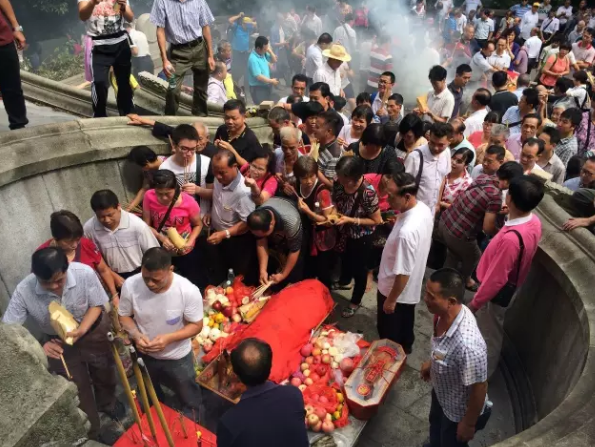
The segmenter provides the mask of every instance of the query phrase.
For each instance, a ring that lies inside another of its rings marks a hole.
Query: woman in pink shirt
[[[567,43],[560,44],[559,52],[548,57],[545,65],[542,70],[542,75],[540,78],[540,83],[550,88],[554,87],[558,79],[570,73],[570,60],[568,55],[571,50],[571,46]]]
[[[200,217],[200,207],[193,197],[181,191],[174,173],[168,170],[159,170],[153,174],[154,189],[148,190],[145,194],[143,202],[143,219],[152,229],[157,239],[165,249],[172,253],[174,266],[179,273],[198,286],[200,282],[199,271],[196,267],[197,252],[193,248],[202,228],[202,221]],[[186,241],[185,246],[177,249],[168,235],[169,228],[175,228],[180,236]]]
[[[247,163],[241,167],[241,172],[245,179],[245,183],[251,190],[251,198],[257,206],[261,205],[277,193],[278,181],[274,174],[275,169],[276,159],[271,150],[263,146],[262,150],[258,150],[255,158],[249,163]]]

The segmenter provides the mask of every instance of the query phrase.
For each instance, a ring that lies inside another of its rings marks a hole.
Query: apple
[[[313,350],[313,348],[312,344],[308,343],[301,348],[300,352],[302,356],[306,357],[310,356]]]
[[[314,413],[314,407],[310,405],[306,405],[305,408],[307,416]]]
[[[309,386],[313,384],[315,382],[312,380],[313,379],[309,377],[305,379],[304,384],[307,386]]]
[[[316,348],[312,350],[312,354],[314,357],[319,356],[322,354],[322,350],[320,348]]]
[[[220,301],[215,301],[212,306],[212,308],[216,311],[221,311],[223,307]]]
[[[301,385],[299,385],[298,389],[303,393],[307,388],[307,386],[303,384]]]
[[[309,369],[309,364],[305,362],[301,364],[300,368],[302,372]]]
[[[322,355],[325,355],[329,354],[328,350],[324,349],[322,351]]]
[[[322,426],[321,426],[324,433],[330,433],[334,431],[335,429],[335,427],[332,421],[326,420],[322,423]]]
[[[309,377],[311,373],[312,372],[308,369],[307,369],[303,371],[303,375],[306,377]]]
[[[229,318],[232,317],[233,313],[233,308],[228,306],[229,307],[224,307],[222,310],[223,315]]]
[[[344,358],[340,363],[340,368],[342,372],[346,374],[350,374],[354,369],[354,363],[352,359],[350,358]]]
[[[320,380],[320,377],[317,373],[313,372],[312,371],[309,377],[314,382],[318,382],[316,381]]]
[[[302,382],[299,378],[295,377],[291,379],[291,384],[296,387],[300,387],[298,386],[302,384]]]
[[[310,426],[313,426],[320,422],[320,417],[314,412],[313,412],[308,415],[308,422]]]
[[[311,356],[307,357],[306,357],[305,361],[308,365],[312,365],[314,361],[314,358]]]
[[[320,420],[324,420],[327,414],[326,410],[321,407],[315,407],[315,409],[314,413]]]
[[[311,427],[312,431],[316,432],[320,432],[322,427],[322,421],[318,421],[318,423]]]
[[[314,356],[314,360],[313,364],[320,364],[321,362],[321,355],[316,355]]]
[[[233,294],[234,290],[232,287],[227,287],[225,291],[226,295],[231,296],[229,295]]]
[[[315,371],[316,371],[318,375],[322,377],[322,376],[326,375],[326,374],[328,370],[328,366],[323,364],[317,366]]]
[[[332,360],[331,356],[327,354],[324,354],[321,359],[323,364],[330,364]]]
[[[323,396],[320,397],[319,400],[320,403],[327,403],[329,402],[327,397],[323,395]]]
[[[323,345],[323,349],[328,350],[332,347],[331,346],[330,343],[326,342],[324,342]]]
[[[232,317],[233,322],[238,323],[240,323],[242,320],[241,314],[235,313]]]
[[[335,356],[339,354],[339,350],[335,347],[334,346],[329,348],[329,353],[331,356]]]
[[[311,400],[315,402],[319,402],[318,401],[320,397],[318,394],[314,394],[311,396]]]

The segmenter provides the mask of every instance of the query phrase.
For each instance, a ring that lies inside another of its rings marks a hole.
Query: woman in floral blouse
[[[452,166],[452,170],[447,176],[440,197],[440,207],[442,211],[450,206],[458,194],[464,191],[470,186],[473,181],[468,171],[469,164],[473,160],[474,156],[473,152],[467,148],[461,148],[454,153],[451,159]]]
[[[365,291],[367,279],[367,260],[372,247],[372,234],[376,226],[382,222],[377,193],[374,189],[364,178],[364,166],[362,160],[356,157],[345,156],[341,158],[337,164],[336,169],[337,178],[334,183],[332,196],[337,212],[341,215],[336,224],[340,229],[340,238],[336,248],[342,255],[342,267],[340,279],[335,288],[339,290],[347,290],[351,288],[351,280],[354,279],[353,291],[350,305],[343,310],[342,317],[347,318],[352,317],[359,308]]]

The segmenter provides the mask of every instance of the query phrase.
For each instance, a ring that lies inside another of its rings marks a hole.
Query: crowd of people
[[[106,2],[79,0],[79,12],[93,41],[93,86],[96,116],[105,116],[104,76],[112,66],[117,80],[119,112],[171,145],[171,156],[160,156],[147,146],[133,147],[128,159],[142,170],[144,182],[132,203],[125,204],[110,190],[98,190],[89,200],[94,216],[83,225],[75,214],[65,210],[51,214],[51,238],[32,255],[32,272],[16,288],[2,321],[22,324],[29,315],[41,326],[51,370],[64,375],[61,354],[74,369],[82,408],[90,417],[93,435],[99,431],[98,410],[119,418],[121,411],[115,397],[115,375],[107,344],[96,341],[110,324],[102,309],[109,303],[118,309],[119,322],[143,354],[155,383],[169,383],[185,409],[203,411],[189,340],[201,331],[203,314],[201,289],[224,283],[230,274],[243,276],[247,284],[271,284],[273,291],[307,278],[317,278],[330,289],[351,291],[351,301],[340,311],[343,318],[352,318],[360,308],[364,294],[377,282],[377,333],[402,345],[407,354],[413,350],[415,313],[421,297],[435,319],[431,348],[431,358],[422,366],[422,376],[433,385],[429,446],[464,446],[490,417],[487,382],[499,363],[506,309],[527,276],[541,236],[541,222],[533,211],[543,198],[545,180],[571,188],[580,216],[569,219],[564,230],[595,226],[595,106],[592,100],[593,34],[584,0],[575,15],[569,0],[555,11],[549,3],[515,5],[498,25],[479,1],[466,0],[459,9],[446,0],[430,5],[418,0],[404,17],[411,31],[428,37],[419,49],[437,55],[428,72],[428,93],[415,98],[399,88],[404,68],[398,66],[398,46],[372,5],[353,7],[341,0],[321,19],[312,5],[302,15],[281,6],[269,30],[260,31],[257,21],[241,13],[229,18],[230,40],[212,41],[210,26],[214,19],[205,0],[182,2],[155,1],[152,13],[165,74],[170,81],[165,113],[175,115],[185,71],[193,70],[193,114],[206,116],[208,99],[223,106],[224,122],[214,133],[201,122],[173,127],[133,114],[131,94],[126,88],[131,66],[123,19],[133,20],[127,0],[117,0],[108,12],[97,12]],[[266,381],[271,359],[270,347],[252,339],[232,354],[233,367],[255,396],[280,391]],[[47,303],[58,298],[80,323],[73,346],[62,344],[49,324]],[[248,445],[264,436],[256,427],[236,426],[238,411],[222,420],[219,446]],[[273,144],[261,142],[247,124],[245,96],[257,103],[272,101],[268,118]],[[242,404],[253,414],[263,414],[276,397]],[[277,426],[297,431],[291,411]],[[303,445],[303,417],[299,434],[281,443]],[[291,89],[289,96],[276,95],[284,83]],[[299,396],[284,396],[299,407]],[[427,266],[435,270],[424,284]],[[464,304],[465,289],[475,294]]]

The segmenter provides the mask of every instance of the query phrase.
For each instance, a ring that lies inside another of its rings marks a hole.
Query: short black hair
[[[567,42],[562,42],[564,43],[561,43],[559,48],[561,49],[565,49],[570,52],[571,50],[572,52],[572,45]]]
[[[466,73],[470,73],[472,72],[472,68],[467,64],[460,64],[456,69],[456,75],[458,76],[462,76]]]
[[[496,145],[492,145],[487,148],[486,153],[492,155],[496,155],[497,160],[501,161],[505,159],[506,151],[504,147]]]
[[[310,117],[319,115],[325,111],[323,106],[319,102],[315,101],[308,101],[308,102],[301,104],[300,107],[301,112],[300,117],[303,121]]]
[[[273,216],[271,212],[264,208],[258,208],[249,214],[247,220],[247,224],[249,229],[255,231],[268,231],[271,225]]]
[[[474,153],[471,149],[464,147],[462,147],[454,152],[452,156],[453,157],[457,155],[461,155],[463,159],[465,166],[468,166],[474,158],[475,154]]]
[[[246,107],[243,101],[236,99],[229,99],[223,106],[223,110],[224,112],[229,111],[238,110],[240,114],[245,115],[246,111]]]
[[[256,338],[247,338],[240,343],[231,353],[231,361],[233,370],[243,384],[249,387],[257,386],[265,383],[269,378],[272,366],[273,354],[272,350],[269,344]]]
[[[529,113],[522,118],[522,124],[528,119],[537,119],[538,121],[538,126],[536,127],[540,127],[542,123],[542,119],[540,115],[536,113]]]
[[[295,177],[299,179],[304,177],[318,174],[318,165],[316,161],[311,157],[306,156],[304,157],[298,157],[298,158],[294,166],[294,173]]]
[[[112,208],[117,208],[120,204],[119,199],[113,191],[105,189],[97,191],[92,195],[90,202],[92,210],[95,212],[102,210],[106,210]]]
[[[371,103],[372,103],[371,97],[370,93],[366,92],[360,92],[356,97],[356,105],[361,105],[366,102]]]
[[[569,158],[567,165],[566,174],[566,180],[573,178],[578,177],[582,168],[586,161],[585,157],[578,155],[574,155]]]
[[[463,119],[459,118],[453,118],[455,119],[451,119],[449,123],[450,123],[453,129],[453,133],[463,133],[466,129],[466,127]]]
[[[501,180],[507,180],[509,181],[513,179],[524,175],[524,170],[522,166],[518,162],[514,161],[509,161],[502,164],[496,173],[497,177]]]
[[[265,47],[269,42],[268,38],[265,36],[258,36],[255,41],[255,48],[257,49],[261,49]]]
[[[50,219],[50,229],[52,237],[55,241],[65,240],[79,239],[83,237],[84,233],[83,227],[79,218],[73,213],[67,210],[60,210],[51,214]]]
[[[524,212],[529,212],[538,206],[544,196],[544,187],[541,181],[534,177],[525,175],[511,180],[508,191],[511,200],[518,209]]]
[[[383,128],[386,144],[390,146],[395,146],[396,137],[399,132],[399,125],[395,122],[391,121],[387,121],[383,126]]]
[[[283,107],[273,107],[269,112],[268,116],[268,120],[274,121],[280,124],[286,121],[290,121],[291,118],[289,112]]]
[[[491,100],[492,95],[490,91],[484,88],[478,88],[474,94],[475,99],[480,105],[484,106],[488,106]]]
[[[404,99],[402,95],[398,93],[393,93],[388,99],[387,101],[391,101],[391,100],[396,102],[396,104],[401,105],[403,105],[404,101]]]
[[[331,44],[333,41],[333,39],[331,35],[330,34],[325,32],[319,36],[317,43],[320,45],[321,44]]]
[[[176,175],[171,171],[166,169],[161,169],[153,174],[153,185],[154,189],[172,189],[179,190],[179,185],[177,181]]]
[[[395,75],[393,72],[389,71],[384,71],[380,76],[380,77],[385,76],[389,77],[391,81],[391,84],[394,84],[396,79]]]
[[[525,98],[525,102],[529,105],[533,106],[535,109],[539,104],[539,95],[538,91],[534,88],[529,87],[524,90],[523,90],[522,94]]]
[[[48,247],[35,251],[32,256],[31,269],[34,275],[46,281],[50,280],[56,273],[65,273],[68,269],[69,263],[66,254],[61,248],[55,247]]]
[[[587,31],[591,36],[595,36],[595,29],[593,28],[588,27],[583,31]]]
[[[538,149],[537,154],[538,155],[542,154],[545,149],[544,141],[535,137],[530,137],[532,138],[529,138],[524,142],[523,147],[525,146],[529,146],[531,147],[537,145]]]
[[[381,124],[375,123],[367,126],[365,130],[363,131],[361,139],[361,143],[364,145],[368,145],[368,144],[377,146],[384,147],[386,143],[385,138],[383,127]]]
[[[195,141],[199,141],[198,133],[195,127],[189,124],[181,124],[176,126],[173,131],[171,135],[173,143],[177,145],[184,139]]]
[[[342,129],[344,125],[343,118],[339,114],[339,113],[333,110],[329,110],[319,114],[318,117],[321,117],[332,131],[334,136],[338,136]]]
[[[363,161],[359,157],[351,156],[345,156],[340,158],[336,166],[336,174],[347,178],[351,180],[357,181],[364,175],[365,171],[365,167]]]
[[[450,138],[453,133],[453,129],[452,125],[448,123],[437,122],[431,124],[430,129],[430,133],[435,136],[439,138],[447,137]]]
[[[340,112],[341,112],[346,105],[347,105],[347,101],[344,97],[338,96],[333,96],[333,107],[335,111]]]
[[[161,247],[154,247],[147,250],[143,255],[141,264],[143,268],[147,270],[152,272],[160,270],[166,270],[170,268],[172,264],[172,256],[168,251]]]
[[[288,104],[292,104],[300,102],[303,102],[303,97],[299,95],[296,95],[292,94],[287,96],[286,103]]]
[[[508,76],[507,72],[501,71],[497,71],[493,73],[492,78],[492,83],[494,87],[499,88],[504,87],[508,82]]]
[[[401,135],[405,135],[407,132],[412,131],[414,135],[417,139],[421,138],[424,134],[424,127],[422,119],[416,114],[410,113],[403,117],[399,125],[399,131]]]
[[[587,74],[585,70],[578,70],[580,71],[576,71],[573,75],[573,78],[577,81],[583,84],[587,83],[588,79],[588,78]]]
[[[157,159],[157,154],[151,149],[147,146],[143,145],[133,147],[128,155],[128,160],[142,168],[151,163],[155,162]]]
[[[450,268],[443,268],[434,272],[430,277],[430,281],[440,284],[441,290],[441,295],[446,298],[452,298],[456,299],[458,303],[463,303],[463,299],[465,291],[464,280],[461,274],[457,270]]]
[[[312,84],[311,84],[309,88],[309,92],[320,91],[322,97],[328,97],[332,96],[329,85],[327,83],[321,82],[317,82]]]
[[[491,111],[486,114],[486,115],[483,122],[489,123],[496,124],[500,123],[500,117],[498,113],[494,111]]]
[[[561,93],[566,93],[568,89],[572,88],[574,84],[573,85],[573,81],[570,79],[565,77],[561,77],[556,80],[555,86],[559,89]]]
[[[575,127],[579,126],[582,120],[582,113],[580,109],[573,107],[563,111],[560,117],[561,118],[570,120],[572,125]]]
[[[357,118],[363,118],[365,119],[367,124],[370,125],[374,117],[374,113],[371,107],[367,105],[360,105],[355,108],[352,113],[351,117],[352,119]]]
[[[416,182],[415,178],[412,175],[405,172],[395,172],[391,177],[395,184],[399,188],[398,195],[403,196],[406,194],[409,194],[414,196],[418,193],[419,186]]]
[[[306,75],[299,73],[293,76],[291,85],[292,85],[296,82],[302,82],[307,83],[308,81],[308,79]]]
[[[481,49],[487,49],[491,43],[495,48],[495,43],[493,41],[489,40],[488,40],[481,45]]]
[[[439,81],[443,81],[446,79],[447,75],[447,70],[443,67],[440,65],[435,65],[430,69],[428,77],[431,82]]]
[[[561,138],[559,130],[555,127],[551,126],[544,126],[543,130],[539,133],[544,133],[548,135],[550,139],[550,143],[554,145],[558,144]]]
[[[212,161],[223,159],[227,159],[227,163],[228,167],[231,167],[238,164],[234,153],[233,153],[227,149],[219,149],[215,154],[212,159]]]

